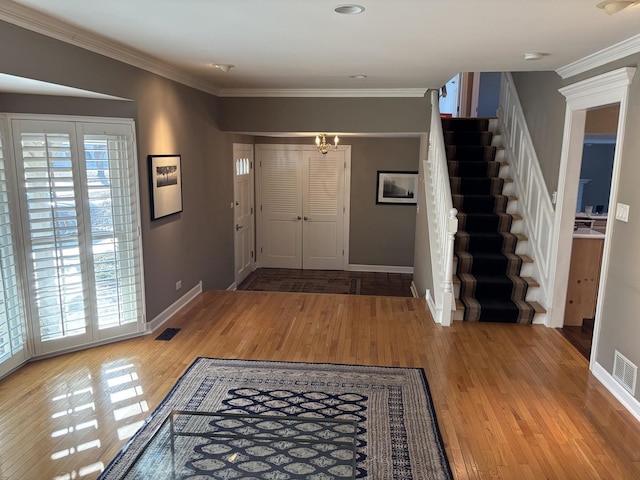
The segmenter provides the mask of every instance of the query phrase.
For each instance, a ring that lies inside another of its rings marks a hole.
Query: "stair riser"
[[[519,202],[513,199],[508,201],[506,209],[506,213],[512,214],[513,215],[518,214],[519,210]]]
[[[546,321],[546,313],[536,313],[533,319],[532,324],[540,325],[544,325]],[[464,321],[464,308],[459,308],[452,312],[452,321]]]

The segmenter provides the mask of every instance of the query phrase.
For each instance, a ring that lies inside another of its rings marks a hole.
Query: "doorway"
[[[604,243],[608,221],[609,205],[619,112],[619,103],[614,105],[590,109],[586,111],[585,135],[579,179],[568,286],[563,326],[561,332],[578,350],[584,356],[589,360],[593,338],[593,332]]]
[[[337,150],[322,154],[316,151],[315,147],[304,145],[256,145],[257,170],[258,240],[258,262],[260,267],[275,268],[335,270],[346,270],[348,266],[348,232],[350,181],[350,146],[340,146]]]
[[[604,106],[619,105],[617,120],[616,137],[618,144],[623,143],[627,104],[628,88],[636,69],[627,67],[597,76],[560,89],[561,93],[567,98],[567,109],[560,169],[556,220],[554,231],[556,232],[554,255],[552,260],[555,270],[552,274],[552,298],[549,322],[549,326],[559,328],[564,325],[564,316],[567,297],[571,255],[576,219],[576,211],[587,115],[588,111]],[[605,292],[607,277],[611,232],[615,226],[612,217],[607,223],[604,239],[602,259],[598,274],[597,292]],[[620,149],[616,149],[614,155],[609,202],[613,211],[616,204],[618,182],[621,160]],[[597,354],[602,305],[602,301],[596,303],[593,332],[593,342],[590,355],[590,363],[593,368]]]

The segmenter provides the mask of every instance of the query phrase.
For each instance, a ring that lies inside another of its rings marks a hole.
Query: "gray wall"
[[[350,264],[402,266],[413,267],[413,257],[414,253],[416,206],[403,204],[388,205],[384,204],[376,204],[376,183],[378,170],[402,171],[418,171],[419,145],[419,138],[354,138],[349,140],[352,146],[351,199]]]
[[[640,276],[639,272],[640,260],[640,190],[637,183],[640,176],[640,136],[636,133],[640,131],[640,77],[637,72],[629,90],[629,102],[626,123],[626,133],[623,145],[617,144],[621,150],[621,169],[617,201],[631,206],[628,224],[612,219],[606,228],[611,229],[611,253],[605,292],[600,292],[598,301],[603,304],[601,330],[597,343],[598,347],[596,361],[611,374],[613,366],[614,353],[616,349],[635,364],[640,366],[640,319],[638,315],[640,308]],[[636,67],[640,66],[640,53],[564,81],[563,86],[609,71],[628,66]],[[640,388],[637,388],[635,398],[640,400]]]
[[[252,137],[226,134],[216,125],[221,111],[218,98],[131,66],[55,40],[4,22],[0,22],[0,72],[103,93],[133,100],[133,102],[120,102],[66,98],[59,99],[4,95],[0,101],[5,108],[17,112],[75,114],[103,116],[132,116],[136,120],[142,220],[147,318],[151,320],[201,280],[205,289],[225,289],[234,281],[232,222],[232,144],[235,140],[252,142]],[[178,153],[182,155],[184,212],[154,221],[150,221],[147,154]],[[183,287],[179,292],[175,290],[176,280],[182,280]]]
[[[545,182],[550,193],[558,190],[558,177],[566,108],[565,98],[557,91],[563,86],[562,79],[554,72],[512,72],[514,81],[540,165]]]
[[[221,128],[226,131],[235,132],[290,132],[365,133],[419,133],[427,131],[431,106],[426,98],[221,98],[222,112]]]
[[[412,267],[415,235],[415,205],[376,205],[376,183],[378,170],[418,171],[419,138],[415,137],[342,137],[340,145],[351,145],[350,246],[349,264],[368,265],[401,266]],[[256,137],[255,143],[276,144],[313,144],[315,137]]]
[[[122,118],[137,118],[137,105],[135,101],[82,98],[39,95],[32,95],[8,93],[0,93],[0,111],[6,113],[52,114],[59,115],[92,116],[96,116],[96,112],[101,112],[100,116]]]
[[[425,162],[427,155],[429,137],[426,133],[420,140],[419,177],[418,201],[416,212],[414,256],[414,263],[413,282],[416,290],[419,297],[424,298],[427,290],[433,291],[433,275],[431,258],[427,203],[426,194],[424,185],[425,173]]]

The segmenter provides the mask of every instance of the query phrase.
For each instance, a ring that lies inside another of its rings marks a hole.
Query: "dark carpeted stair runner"
[[[496,148],[491,145],[493,134],[489,130],[489,119],[472,119],[442,118],[454,207],[458,209],[459,228],[455,242],[455,253],[457,260],[457,274],[460,281],[460,299],[464,306],[464,320],[515,323],[530,323],[535,313],[534,307],[525,300],[529,283],[520,276],[523,259],[515,253],[518,237],[510,232],[513,217],[505,212],[509,198],[502,194],[504,180],[498,177],[500,166],[495,160]]]

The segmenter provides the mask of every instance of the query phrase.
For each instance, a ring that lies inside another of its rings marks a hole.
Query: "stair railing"
[[[545,307],[548,307],[552,251],[551,239],[554,226],[554,208],[539,163],[513,79],[512,75],[507,72],[502,75],[498,120],[500,132],[504,138],[504,146],[509,163],[511,176],[514,182],[529,246],[529,254],[534,260],[535,277],[540,284],[542,295],[535,299]]]
[[[428,153],[424,166],[425,176],[425,187],[427,203],[431,259],[433,282],[433,298],[427,298],[435,321],[444,326],[450,326],[452,317],[452,311],[455,306],[453,284],[453,259],[455,235],[458,229],[457,210],[453,207],[445,145],[439,106],[439,93],[436,89],[431,94],[431,118]]]

